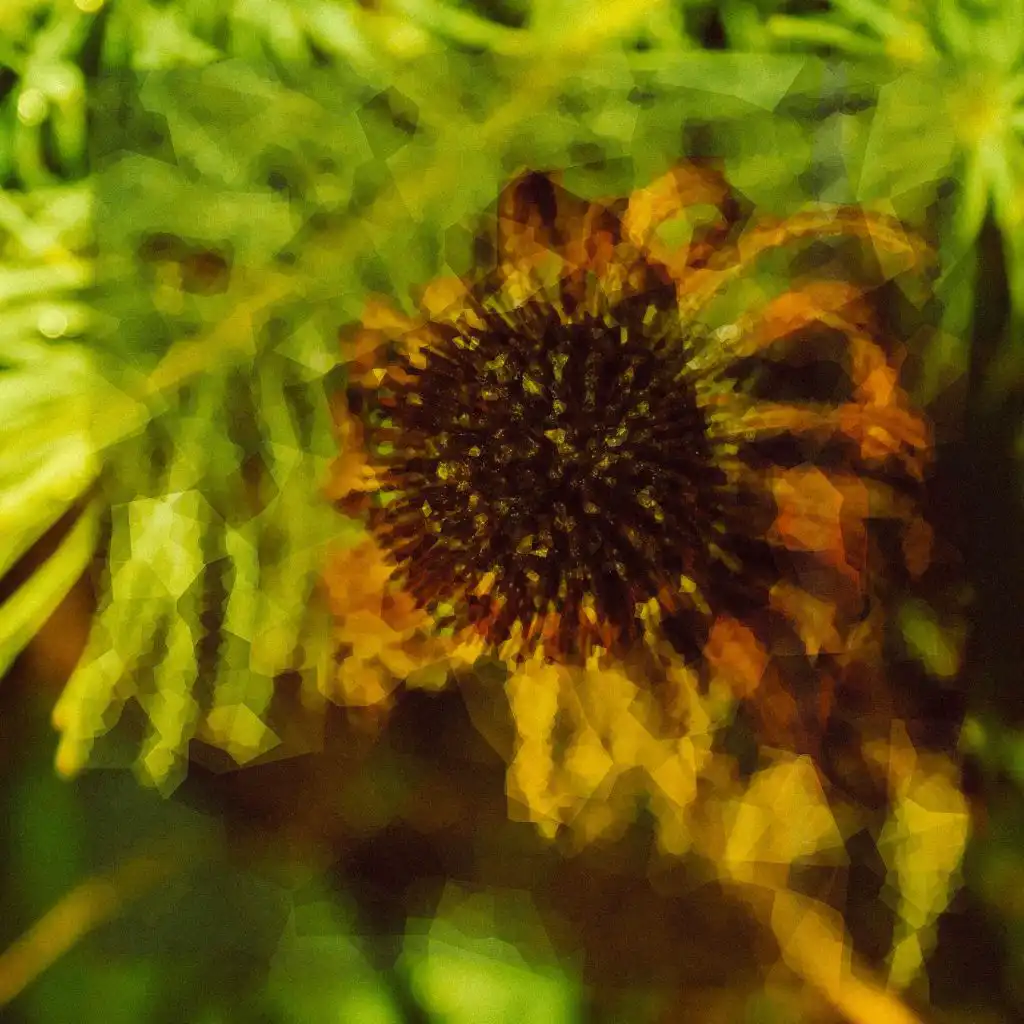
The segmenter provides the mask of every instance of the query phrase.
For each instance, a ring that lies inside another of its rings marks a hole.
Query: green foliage
[[[535,1019],[570,1024],[578,1020],[577,996],[556,964],[531,963],[516,944],[517,937],[528,948],[542,948],[547,941],[544,926],[533,907],[521,895],[490,892],[473,893],[451,884],[442,896],[435,918],[428,922],[411,921],[399,965],[408,973],[412,989],[434,1019],[468,1024],[483,1017],[501,1023]]]
[[[26,580],[4,604],[0,624],[0,672],[5,670],[89,563],[97,537],[101,505],[89,495],[100,471],[100,458],[90,426],[98,406],[109,400],[111,388],[98,372],[92,352],[74,338],[87,329],[92,312],[75,293],[90,281],[91,267],[66,250],[83,236],[89,205],[84,190],[63,188],[20,198],[7,194],[0,196],[3,237],[0,270],[0,301],[4,310],[4,325],[0,333],[0,410],[6,442],[0,456],[0,574],[6,572],[75,504],[85,505],[77,524],[33,577]]]
[[[507,0],[393,0],[375,6],[342,0],[75,0],[6,0],[0,12],[0,575],[15,581],[0,603],[0,676],[82,576],[100,565],[99,604],[86,653],[56,706],[60,769],[70,775],[88,764],[132,763],[140,780],[166,793],[180,783],[196,736],[245,765],[283,744],[273,680],[293,672],[305,707],[314,706],[331,632],[314,585],[326,546],[346,529],[319,493],[335,450],[329,405],[338,326],[358,316],[368,292],[385,292],[409,310],[426,280],[473,266],[475,229],[505,179],[523,167],[563,169],[566,186],[581,195],[626,194],[689,153],[721,156],[728,178],[756,205],[781,215],[810,199],[883,205],[919,227],[937,221],[945,331],[915,356],[917,398],[935,402],[969,364],[981,225],[990,213],[1003,238],[1014,317],[1024,318],[1024,4],[1016,0],[813,4]],[[497,918],[480,921],[461,896],[403,944],[400,972],[426,1012],[441,1020],[577,1020],[578,993],[563,969],[527,963],[511,935],[496,940]],[[400,1021],[401,1009],[364,954],[352,921],[325,900],[292,912],[285,938],[271,955],[266,999],[277,1021]],[[147,960],[92,955],[69,962],[31,999],[31,1020],[158,1020],[165,981]],[[14,812],[33,853],[14,865],[36,914],[68,887],[81,868],[73,803],[49,780],[24,785]],[[939,677],[949,676],[958,642],[923,604],[906,604],[897,618],[907,654]],[[1019,730],[975,719],[967,734],[989,771],[1024,787]],[[919,900],[922,932],[949,896],[915,877],[914,853],[892,825],[893,873],[903,902]],[[1010,843],[1001,841],[985,876],[990,905],[1021,868]],[[29,573],[23,560],[53,527],[56,547]],[[1005,356],[1001,393],[1020,383],[1013,356]],[[197,1019],[234,1020],[230,1012],[193,1006]],[[706,46],[717,24],[727,49]]]
[[[860,198],[898,194],[918,185],[952,178],[959,186],[956,206],[944,227],[947,268],[953,266],[975,243],[990,205],[1007,247],[1011,292],[1017,318],[1024,314],[1024,254],[1021,249],[1021,186],[1024,175],[1024,143],[1019,136],[1024,122],[1024,6],[1017,0],[972,3],[967,0],[938,0],[934,3],[884,4],[875,0],[836,0],[826,14],[811,17],[773,16],[767,31],[785,43],[824,49],[870,62],[878,69],[879,97],[860,183]]]

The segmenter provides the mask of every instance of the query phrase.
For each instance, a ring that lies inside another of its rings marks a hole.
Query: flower
[[[327,695],[343,704],[386,704],[400,684],[438,687],[489,660],[501,663],[518,739],[509,771],[509,800],[551,835],[567,824],[584,842],[624,827],[638,777],[644,777],[663,846],[682,851],[693,838],[684,816],[696,797],[698,776],[731,771],[716,753],[716,738],[743,703],[753,709],[762,743],[816,757],[836,702],[876,699],[891,555],[881,523],[895,523],[904,576],[927,568],[929,536],[915,500],[929,460],[929,427],[898,382],[902,351],[880,295],[927,266],[926,246],[887,216],[856,208],[816,206],[784,220],[754,216],[713,166],[687,162],[623,200],[588,202],[571,195],[552,174],[522,173],[498,200],[493,265],[471,279],[442,278],[427,285],[412,317],[375,298],[341,340],[348,385],[336,412],[342,450],[330,491],[340,510],[363,524],[359,542],[338,554],[326,577],[337,628],[337,668]],[[764,269],[780,253],[792,259],[782,274]]]

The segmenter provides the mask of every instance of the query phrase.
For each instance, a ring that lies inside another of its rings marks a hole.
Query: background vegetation
[[[627,194],[685,155],[719,155],[730,181],[761,209],[784,214],[810,198],[888,208],[938,240],[944,330],[922,363],[916,390],[941,427],[940,480],[959,521],[974,624],[961,683],[970,699],[961,747],[975,824],[958,897],[939,923],[926,1011],[936,1021],[1012,1021],[1024,1014],[1024,704],[1022,694],[1024,398],[1024,4],[1018,0],[796,0],[367,0],[6,0],[0,7],[0,580],[0,742],[4,807],[0,979],[4,1018],[36,1024],[461,1021],[715,1021],[761,1024],[839,1019],[798,977],[764,968],[768,938],[727,902],[646,872],[644,822],[612,851],[561,859],[527,825],[507,821],[502,760],[479,738],[458,695],[412,695],[381,739],[371,713],[329,717],[326,753],[226,774],[217,759],[184,769],[199,704],[209,733],[237,763],[259,758],[288,717],[275,677],[305,693],[330,635],[310,594],[323,545],[340,527],[318,492],[334,448],[329,411],[338,325],[357,317],[369,290],[404,302],[436,274],[473,266],[473,225],[509,174],[524,166],[565,169],[565,185],[583,195]],[[943,657],[940,627],[923,612],[908,625],[924,660]],[[202,641],[212,614],[244,651]],[[320,745],[295,722],[288,741],[297,752]]]

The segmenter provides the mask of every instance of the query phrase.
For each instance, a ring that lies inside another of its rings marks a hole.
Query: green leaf
[[[469,1024],[483,1019],[509,1024],[525,1020],[543,1020],[558,1024],[579,1021],[578,994],[573,980],[556,964],[541,920],[526,895],[512,892],[473,892],[453,883],[448,885],[437,912],[424,935],[421,922],[411,922],[400,961],[419,1000],[430,1014],[451,1024]]]
[[[41,1024],[51,1021],[74,1019],[82,1024],[139,1024],[157,1019],[156,1014],[163,992],[163,971],[157,962],[138,959],[131,960],[74,955],[71,959],[59,962],[51,973],[30,989],[25,1000],[29,1009],[30,1019]]]
[[[774,111],[810,66],[818,63],[814,58],[796,55],[721,52],[716,54],[694,49],[667,61],[659,52],[629,55],[629,67],[649,75],[663,90],[684,89],[735,99],[766,111]],[[705,117],[713,113],[714,107],[705,110]]]
[[[98,539],[100,526],[100,506],[94,501],[81,515],[55,551],[0,607],[0,677],[4,676],[14,659],[53,613],[71,588],[83,574],[91,562]]]
[[[385,980],[376,973],[368,962],[354,933],[353,924],[336,899],[328,901],[325,893],[323,898],[296,903],[284,935],[273,958],[266,989],[267,1000],[275,1007],[283,1024],[306,1024],[311,1021],[349,1020],[367,1024],[401,1024],[402,1018],[390,994]]]
[[[143,779],[165,791],[179,783],[187,761],[187,745],[198,730],[242,764],[279,743],[266,721],[278,673],[297,669],[312,686],[329,632],[311,592],[325,544],[340,530],[332,511],[318,496],[331,436],[329,410],[319,381],[308,381],[309,365],[284,360],[272,350],[255,360],[256,390],[246,371],[223,370],[189,384],[140,437],[111,452],[114,507],[108,576],[88,648],[59,702],[54,716],[63,734],[57,760],[64,772],[75,773],[91,759],[97,738],[108,733],[129,701],[141,706],[149,727],[136,764]],[[241,467],[252,458],[263,464],[255,496],[247,492]],[[201,656],[214,661],[201,667]]]
[[[929,673],[940,678],[952,678],[960,668],[960,649],[959,638],[953,635],[939,623],[932,609],[924,601],[906,601],[899,609],[899,623],[907,648],[912,655],[921,661]]]
[[[950,174],[957,151],[957,135],[946,104],[950,82],[935,74],[914,71],[905,73],[881,88],[864,154],[857,196],[860,201],[892,197],[922,185],[937,183]]]

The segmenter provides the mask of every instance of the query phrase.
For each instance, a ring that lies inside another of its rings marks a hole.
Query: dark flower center
[[[477,620],[493,644],[507,640],[517,622],[522,626],[525,652],[537,645],[530,628],[544,621],[550,634],[544,642],[563,656],[582,652],[587,634],[620,648],[636,641],[643,629],[641,606],[653,598],[667,604],[686,582],[715,528],[721,474],[714,467],[704,419],[689,375],[690,340],[670,312],[644,302],[623,302],[602,315],[585,314],[563,321],[554,309],[530,303],[511,312],[486,312],[484,328],[466,328],[424,353],[425,365],[402,364],[411,382],[382,386],[371,421],[371,457],[384,477],[384,500],[372,515],[373,530],[396,559],[405,585],[421,604],[461,625]]]

